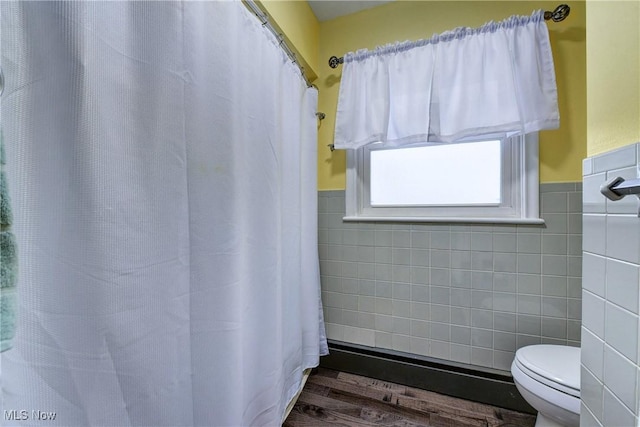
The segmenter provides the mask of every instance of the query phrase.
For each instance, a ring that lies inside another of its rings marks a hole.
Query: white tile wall
[[[583,283],[582,362],[581,393],[582,399],[581,426],[640,426],[640,346],[639,321],[640,291],[640,219],[638,215],[638,198],[630,196],[612,203],[599,193],[599,186],[608,179],[617,176],[627,179],[636,178],[640,156],[640,144],[634,144],[585,160],[583,164],[584,179],[583,260]]]
[[[431,224],[343,223],[344,191],[319,192],[319,236],[323,298],[328,337],[337,340],[434,357],[508,371],[516,349],[525,345],[540,343],[579,345],[581,316],[582,236],[582,185],[578,183],[541,184],[541,212],[546,221],[544,226]],[[630,274],[623,268],[619,274]]]

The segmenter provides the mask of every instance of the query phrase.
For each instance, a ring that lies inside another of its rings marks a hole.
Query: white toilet
[[[580,348],[557,345],[532,345],[517,350],[511,369],[512,375],[517,388],[523,397],[538,413],[535,427],[575,427],[579,426],[580,412]]]

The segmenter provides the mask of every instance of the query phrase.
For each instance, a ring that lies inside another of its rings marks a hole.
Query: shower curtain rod
[[[310,82],[305,74],[303,66],[298,61],[295,54],[287,44],[282,34],[278,32],[269,20],[269,16],[259,8],[253,0],[241,0],[259,19],[262,23],[263,27],[269,29],[279,42],[280,46],[292,61],[300,70],[302,76],[308,88],[315,87]]]
[[[560,4],[553,12],[549,11],[544,11],[544,20],[551,20],[555,22],[559,22],[564,20],[568,16],[570,12],[570,7],[565,4]],[[344,63],[344,57],[330,56],[328,63],[331,68],[337,68],[338,65]]]

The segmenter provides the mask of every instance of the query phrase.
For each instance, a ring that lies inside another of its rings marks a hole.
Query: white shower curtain
[[[262,24],[239,2],[1,2],[2,62],[7,84],[2,104],[7,163],[20,265],[18,319],[13,350],[1,354],[3,411],[14,411],[14,421],[3,419],[5,425],[44,425],[32,410],[56,414],[46,425],[83,426],[221,426],[278,425],[288,401],[298,391],[304,368],[315,366],[326,349],[320,301],[317,249],[316,178],[316,89],[307,88],[298,71]],[[21,410],[28,411],[28,420],[15,421]]]

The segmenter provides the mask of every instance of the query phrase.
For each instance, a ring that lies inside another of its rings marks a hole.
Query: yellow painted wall
[[[332,70],[326,63],[331,55],[341,56],[347,52],[405,40],[416,40],[460,26],[477,27],[491,20],[501,20],[513,14],[529,15],[534,9],[552,10],[558,5],[557,1],[397,1],[360,12],[320,23],[319,79],[315,82],[319,89],[319,111],[325,112],[326,118],[319,127],[318,178],[320,190],[345,189],[345,154],[341,151],[331,152],[326,146],[332,143],[341,67]],[[584,1],[570,1],[571,15],[562,23],[549,23],[550,36],[555,62],[561,120],[560,130],[540,132],[540,182],[559,182],[580,181],[582,177],[582,160],[586,155],[586,10]]]
[[[588,137],[587,154],[591,156],[640,141],[640,1],[594,1],[588,0],[587,5],[587,115],[588,119],[587,132]]]
[[[285,39],[305,68],[305,74],[312,83],[317,78],[318,72],[319,24],[314,14],[309,5],[306,1],[286,0],[263,0],[257,2],[269,15],[272,19],[272,24],[284,35]]]

